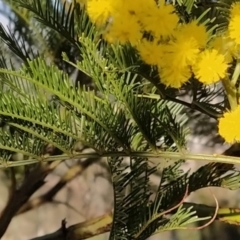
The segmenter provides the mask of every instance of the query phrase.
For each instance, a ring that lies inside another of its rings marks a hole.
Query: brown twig
[[[64,225],[64,230],[65,234],[64,236],[62,227],[58,230],[56,232],[39,237],[31,239],[32,240],[80,240],[88,238],[93,237],[99,234],[108,232],[111,230],[112,222],[112,215],[113,214],[109,213],[105,215],[92,220],[77,224],[73,225],[68,228]],[[219,219],[218,213],[219,209],[219,205],[217,200],[215,196],[213,195],[216,203],[216,207],[213,207],[201,204],[191,203],[187,202],[183,202],[187,193],[187,191],[182,200],[177,205],[172,208],[165,211],[164,214],[168,213],[170,214],[174,214],[176,209],[182,204],[184,208],[188,208],[192,206],[197,215],[203,217],[207,217],[212,214],[211,220],[202,226],[196,228],[192,228],[184,227],[177,229],[190,229],[194,230],[201,229],[207,226],[215,220]]]
[[[31,239],[32,240],[80,240],[88,238],[104,233],[108,232],[111,230],[112,222],[112,214],[110,213],[105,215],[104,215],[94,219],[73,225],[67,228],[65,220],[63,220],[60,229],[55,232],[44,236]]]
[[[194,228],[189,227],[185,229],[194,230],[200,230],[208,226],[216,220],[218,213],[219,208],[219,204],[217,198],[216,199],[215,195],[212,194],[216,203],[215,211],[214,216],[209,220],[211,221],[209,221],[205,224],[201,226]]]
[[[69,182],[72,180],[84,171],[90,165],[95,162],[99,160],[100,159],[88,159],[83,162],[82,162],[78,165],[76,165],[69,169],[58,183],[54,186],[47,192],[40,196],[28,201],[21,207],[17,213],[17,215],[21,214],[27,211],[31,210],[40,206],[48,202],[51,202],[56,194]]]
[[[174,228],[174,230],[200,230],[208,226],[212,223],[217,219],[218,219],[218,215],[219,205],[218,201],[214,194],[212,194],[214,199],[216,203],[215,211],[211,219],[206,223],[201,226],[197,227],[182,227]],[[206,212],[204,217],[205,217],[210,214],[211,214],[213,207],[205,206],[207,205],[199,204],[200,205],[193,203],[194,204],[190,203],[186,203],[186,206],[198,205],[199,207],[202,206],[206,211],[206,207],[207,207],[209,211]],[[199,212],[198,210],[197,212]],[[197,214],[198,216],[198,213]]]
[[[83,162],[79,163],[80,165],[73,166],[73,167],[69,169],[59,182],[54,186],[47,192],[42,195],[31,200],[24,204],[18,212],[17,215],[21,214],[38,207],[44,204],[52,201],[54,197],[65,185],[76,177],[84,171],[88,166],[97,161],[99,160],[90,158]],[[231,164],[219,164],[220,167],[220,165],[227,166],[231,166]]]
[[[37,168],[30,173],[24,180],[20,188],[14,192],[12,194],[9,199],[9,200],[0,215],[0,238],[3,236],[7,229],[12,219],[23,205],[27,202],[33,193],[38,189],[45,183],[44,180],[48,173],[54,169],[59,163],[60,162],[56,162],[49,165],[50,164],[39,164]]]
[[[54,204],[58,204],[65,205],[69,209],[75,212],[80,215],[82,215],[82,213],[76,208],[67,202],[60,201],[56,200],[52,200],[53,205]]]
[[[180,207],[184,202],[184,201],[187,197],[189,193],[188,191],[189,187],[188,185],[187,185],[185,193],[181,201],[176,205],[169,209],[168,209],[160,214],[165,215],[166,215],[176,209]]]
[[[170,213],[182,205],[184,201],[188,195],[188,188],[189,186],[187,185],[185,193],[183,197],[180,202],[175,205],[169,209],[165,210],[166,211],[160,212],[155,214],[154,218],[152,218],[148,221],[147,222],[134,236],[134,239],[138,239],[139,237],[146,229],[152,222],[158,218],[159,218]]]

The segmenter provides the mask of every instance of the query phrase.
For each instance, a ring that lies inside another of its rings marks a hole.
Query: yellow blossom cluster
[[[240,56],[240,2],[235,2],[237,3],[233,3],[230,9],[229,23],[228,26],[227,30],[222,34],[213,39],[211,43],[212,47],[218,51],[219,53],[224,55],[225,59],[229,63],[233,61],[233,58],[238,59]]]
[[[158,69],[161,82],[168,86],[179,88],[190,79],[193,75],[205,84],[209,84],[214,83],[225,77],[225,75],[229,66],[224,54],[212,47],[208,47],[208,43],[209,37],[205,26],[199,23],[195,20],[187,24],[181,23],[173,5],[168,3],[164,0],[159,0],[157,4],[155,0],[140,0],[136,1],[122,0],[85,0],[87,13],[92,22],[96,24],[99,28],[104,29],[104,37],[109,43],[113,43],[117,42],[121,44],[129,43],[137,49],[141,58],[145,63],[156,66]],[[149,39],[145,38],[143,34],[151,36]]]
[[[235,41],[235,43],[239,45],[240,43],[240,3],[238,2],[237,2],[233,4],[232,5],[230,12],[230,19],[228,28],[229,32],[229,37]]]
[[[224,55],[226,61],[230,63],[236,58],[239,62],[240,54],[240,2],[236,2],[232,4],[230,10],[229,23],[227,31],[223,35],[219,36],[212,41],[212,45],[214,49],[215,49],[220,53]],[[218,126],[219,130],[219,134],[224,138],[226,142],[231,143],[236,142],[234,141],[240,142],[240,105],[236,105],[238,106],[224,113],[223,117],[220,118]]]
[[[140,0],[136,1],[122,0],[87,0],[86,4],[86,8],[91,21],[101,28],[105,27],[105,37],[110,43],[118,42],[122,44],[129,42],[135,46],[142,38],[144,32],[148,32],[157,37],[161,36],[165,37],[171,35],[178,23],[179,19],[176,13],[174,13],[174,7],[170,4],[165,4],[165,0],[159,0],[159,7],[154,0]]]
[[[102,30],[104,38],[110,43],[117,43],[124,44],[129,43],[136,48],[142,60],[148,64],[154,66],[158,69],[160,81],[169,87],[179,88],[184,84],[192,77],[194,77],[204,84],[212,84],[224,79],[229,79],[228,75],[228,70],[234,59],[240,59],[240,2],[233,3],[230,9],[229,22],[227,30],[219,36],[210,36],[205,25],[200,23],[196,20],[186,23],[181,21],[173,5],[164,0],[139,0],[135,1],[123,0],[77,0],[85,3],[85,6],[90,19],[96,26]],[[240,141],[240,128],[236,127],[240,125],[240,104],[236,109],[226,112],[223,117],[219,119],[219,134],[224,137],[227,142]]]

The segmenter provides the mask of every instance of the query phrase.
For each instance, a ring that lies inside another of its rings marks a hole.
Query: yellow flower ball
[[[218,53],[223,54],[225,58],[226,62],[230,63],[233,61],[233,57],[236,57],[238,53],[238,49],[236,43],[229,37],[227,33],[223,35],[220,35],[216,37],[210,42],[210,46],[214,48],[214,49],[218,51]]]
[[[206,84],[211,84],[216,82],[225,77],[227,72],[228,66],[229,66],[225,59],[224,55],[220,54],[217,50],[213,49],[212,50],[206,49],[206,50],[200,53],[199,58],[192,68],[193,72],[198,80],[203,83]]]
[[[189,68],[190,67],[179,68],[175,68],[171,65],[166,65],[163,67],[159,67],[159,74],[160,80],[164,85],[169,86],[175,88],[180,88],[183,84],[187,82],[191,76],[191,72]]]
[[[190,37],[180,36],[182,37],[178,37],[175,41],[172,41],[166,46],[165,63],[166,61],[170,63],[176,68],[182,68],[193,65],[196,61],[197,58],[200,51],[198,47],[197,41],[194,38]]]
[[[164,53],[165,47],[163,44],[159,44],[158,41],[149,41],[145,39],[143,39],[136,47],[142,60],[146,63],[150,65],[157,65],[161,62],[162,62],[165,55]]]
[[[121,6],[121,1],[107,0],[87,0],[86,9],[89,17],[92,22],[98,26],[102,26],[106,24],[109,19],[115,15],[118,14],[118,10]]]
[[[155,5],[155,6],[146,13],[141,15],[140,17],[142,25],[144,30],[148,32],[151,32],[152,35],[158,38],[161,37],[168,37],[168,36],[173,34],[176,28],[179,21],[179,17],[175,12],[174,14],[175,9],[173,5],[171,4],[167,4],[163,1],[162,0],[160,6]]]
[[[141,27],[136,16],[137,15],[132,15],[127,12],[124,12],[124,17],[123,14],[117,16],[113,19],[112,23],[109,24],[107,32],[104,34],[104,38],[110,43],[115,43],[117,42],[121,44],[131,43],[132,46],[134,46],[141,40],[142,36]]]
[[[228,25],[229,34],[230,38],[231,38],[238,44],[240,44],[240,14],[238,15],[237,15],[230,19],[229,26]]]
[[[240,142],[240,105],[238,105],[238,106],[235,110],[226,112],[223,116],[223,117],[219,119],[218,127],[219,129],[219,134],[224,138],[226,142],[231,143],[236,142],[234,141]]]
[[[201,24],[200,24],[195,20],[187,24],[183,24],[178,30],[175,34],[176,38],[177,38],[180,36],[185,36],[185,39],[190,38],[194,38],[197,43],[199,48],[203,48],[206,46],[208,38],[208,34],[205,26]]]
[[[240,13],[240,2],[235,2],[237,3],[233,3],[230,9],[230,18],[234,18],[233,17],[238,15],[239,17]]]

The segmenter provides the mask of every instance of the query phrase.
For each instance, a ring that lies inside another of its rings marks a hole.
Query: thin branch
[[[65,154],[47,157],[41,161],[46,162],[61,161],[67,158],[75,159],[88,158],[112,157],[140,157],[149,158],[149,161],[157,163],[161,161],[168,160],[173,160],[173,161],[181,159],[190,160],[200,161],[215,162],[233,164],[240,164],[240,157],[227,156],[220,154],[196,154],[185,152],[187,153],[179,152],[173,152],[165,151],[163,152],[159,150],[159,152],[142,152],[136,151],[129,153],[119,151],[113,152],[108,152],[101,154],[95,153],[79,153],[71,157]],[[0,169],[2,168],[27,165],[35,163],[39,163],[38,159],[31,158],[23,161],[8,161],[7,165],[6,167],[6,163],[0,163]]]
[[[88,221],[73,225],[67,228],[63,224],[56,232],[39,237],[31,239],[32,240],[81,240],[93,237],[100,234],[105,233],[110,231],[112,226],[112,212],[102,216],[89,221]],[[196,215],[199,217],[207,217],[211,216],[213,220],[219,220],[218,211],[219,210],[217,201],[214,196],[217,206],[213,207],[201,204],[192,203],[186,202],[182,203],[182,200],[181,202],[184,208],[188,208],[193,206],[193,211],[196,211]],[[177,211],[173,208],[171,214],[173,214]]]
[[[173,207],[162,212],[156,213],[153,218],[149,219],[139,231],[134,235],[134,239],[138,239],[141,234],[157,219],[177,209],[181,206],[188,195],[189,191],[188,193],[188,187],[187,185],[185,193],[181,201],[177,204],[173,206]]]
[[[168,94],[164,93],[164,91],[161,87],[161,84],[157,83],[156,82],[155,80],[148,76],[142,73],[136,72],[138,71],[132,71],[138,74],[149,81],[158,89],[159,93],[159,98],[177,103],[181,104],[187,107],[192,110],[197,110],[197,111],[207,115],[212,118],[216,119],[222,116],[218,113],[214,113],[207,110],[203,108],[202,108],[194,102],[190,103],[187,102],[177,98]]]
[[[64,205],[75,212],[82,216],[82,213],[77,209],[73,206],[67,202],[60,201],[56,200],[52,200],[52,203],[55,204],[59,204]]]
[[[52,171],[59,163],[60,162],[54,162],[56,163],[48,164],[41,164],[25,178],[20,188],[14,192],[13,193],[0,215],[0,238],[3,236],[7,229],[12,219],[23,205],[25,204],[35,191],[45,184],[44,180],[48,173]]]
[[[216,199],[215,195],[212,194],[216,203],[215,211],[214,215],[210,220],[210,221],[203,225],[195,228],[188,227],[184,229],[193,230],[199,230],[204,228],[208,226],[212,223],[214,222],[214,221],[217,217],[219,209],[219,204],[217,198]],[[181,229],[180,227],[179,229]]]
[[[90,158],[76,165],[69,169],[58,183],[47,192],[42,195],[31,200],[30,200],[23,205],[17,213],[17,215],[21,214],[27,211],[31,210],[40,206],[48,202],[51,202],[56,194],[69,182],[79,175],[80,174],[85,170],[86,170],[88,166],[89,166],[100,159],[92,159]]]
[[[59,230],[55,232],[44,236],[31,239],[32,240],[80,240],[88,238],[104,233],[108,232],[111,230],[112,222],[112,214],[110,213],[105,215],[104,215],[94,219],[73,225],[67,228],[65,226],[64,221],[62,221],[62,225]]]

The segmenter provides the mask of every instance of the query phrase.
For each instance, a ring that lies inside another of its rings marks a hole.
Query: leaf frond
[[[11,33],[11,31],[9,28],[8,31],[4,28],[2,24],[0,24],[0,37],[3,42],[4,43],[5,43],[12,52],[24,62],[26,63],[27,61],[27,59],[31,59],[36,55],[33,50],[29,45],[24,39],[21,40],[17,39],[15,35]]]

